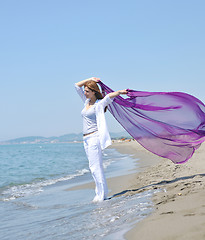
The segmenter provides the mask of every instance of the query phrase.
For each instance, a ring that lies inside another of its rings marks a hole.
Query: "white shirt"
[[[96,115],[97,125],[100,142],[101,148],[102,150],[112,144],[112,143],[108,130],[105,118],[104,110],[106,106],[108,106],[111,102],[112,104],[113,99],[110,98],[109,95],[107,95],[102,99],[98,100],[97,99],[95,103]],[[85,97],[83,89],[75,84],[75,87],[77,92],[83,101],[84,102],[84,106],[86,106],[90,100]]]

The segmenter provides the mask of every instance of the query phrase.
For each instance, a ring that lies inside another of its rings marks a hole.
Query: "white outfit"
[[[89,161],[89,167],[96,186],[95,188],[95,192],[96,196],[95,195],[94,201],[102,201],[106,199],[108,193],[108,189],[105,176],[104,173],[103,167],[102,152],[99,139],[98,132],[83,137],[84,143],[84,147],[87,157]]]
[[[89,167],[96,185],[95,191],[96,195],[93,201],[102,201],[106,199],[108,191],[107,185],[103,169],[102,154],[102,150],[111,145],[111,139],[107,127],[105,119],[104,110],[105,107],[112,102],[112,99],[107,95],[101,100],[96,100],[95,104],[90,108],[94,108],[91,110],[94,111],[96,115],[96,119],[93,118],[92,112],[91,114],[90,122],[85,123],[86,125],[84,128],[84,134],[92,132],[90,129],[94,129],[90,125],[91,121],[95,124],[95,120],[97,124],[97,131],[88,135],[83,138],[84,142],[84,146],[87,157],[89,161]],[[84,115],[86,110],[85,108],[89,101],[85,96],[82,88],[75,84],[75,87],[78,93],[84,102],[84,109],[81,111],[85,122],[87,117],[89,118],[89,114]]]
[[[101,148],[102,150],[112,144],[110,136],[108,130],[105,118],[104,111],[105,107],[111,103],[112,103],[113,99],[110,98],[109,95],[107,95],[101,100],[97,100],[95,104],[93,105],[96,105],[96,115],[97,125],[99,136]],[[84,103],[84,107],[85,106],[88,104],[89,100],[88,98],[87,100],[84,94],[83,89],[75,84],[75,86],[76,90],[82,99]]]

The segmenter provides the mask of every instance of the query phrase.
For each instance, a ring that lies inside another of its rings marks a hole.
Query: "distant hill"
[[[60,143],[77,141],[81,141],[83,140],[82,133],[77,134],[73,133],[71,134],[67,134],[57,137],[55,136],[51,137],[33,136],[23,137],[9,140],[2,142],[0,142],[1,145],[6,144],[28,144],[53,143]],[[128,138],[132,138],[128,133],[124,131],[125,132],[113,133],[111,131],[110,135],[112,139]]]
[[[4,142],[4,143],[15,144],[27,143],[36,142],[34,143],[45,141],[46,138],[41,136],[30,136],[26,137],[23,137],[9,140]]]

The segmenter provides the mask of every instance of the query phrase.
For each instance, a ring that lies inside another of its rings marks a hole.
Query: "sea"
[[[99,203],[93,203],[92,200],[95,195],[94,189],[68,190],[74,187],[93,181],[88,166],[88,161],[84,151],[82,142],[70,142],[72,143],[39,144],[28,144],[0,145],[0,240],[15,240],[19,239],[32,240],[84,240],[104,240],[124,239],[124,234],[136,223],[149,215],[153,210],[152,198],[153,192],[147,191],[131,196],[119,195],[118,197],[110,196],[109,200]],[[124,175],[138,171],[138,160],[129,155],[119,153],[115,148],[108,148],[103,153],[103,159],[106,178]]]

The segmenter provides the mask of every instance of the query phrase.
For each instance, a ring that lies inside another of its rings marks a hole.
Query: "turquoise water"
[[[129,228],[132,223],[140,220],[151,212],[151,200],[152,192],[148,192],[130,197],[121,196],[98,204],[93,204],[92,200],[94,196],[94,189],[87,189],[75,191],[68,191],[69,187],[92,181],[82,143],[68,143],[64,144],[44,144],[0,145],[0,210],[1,214],[0,235],[0,240],[25,239],[29,239],[33,240],[40,239],[112,239],[121,239],[122,233]],[[106,149],[103,156],[106,177],[109,177],[131,173],[136,161],[129,156],[120,154],[114,149]]]
[[[86,158],[81,143],[72,143],[68,144],[48,144],[40,145],[36,144],[8,145],[0,146],[0,157],[1,161],[0,178],[0,187],[2,187],[14,184],[14,185],[18,184],[27,183],[33,181],[53,179],[57,179],[59,177],[72,177],[72,174],[80,174],[80,172],[87,167]]]

